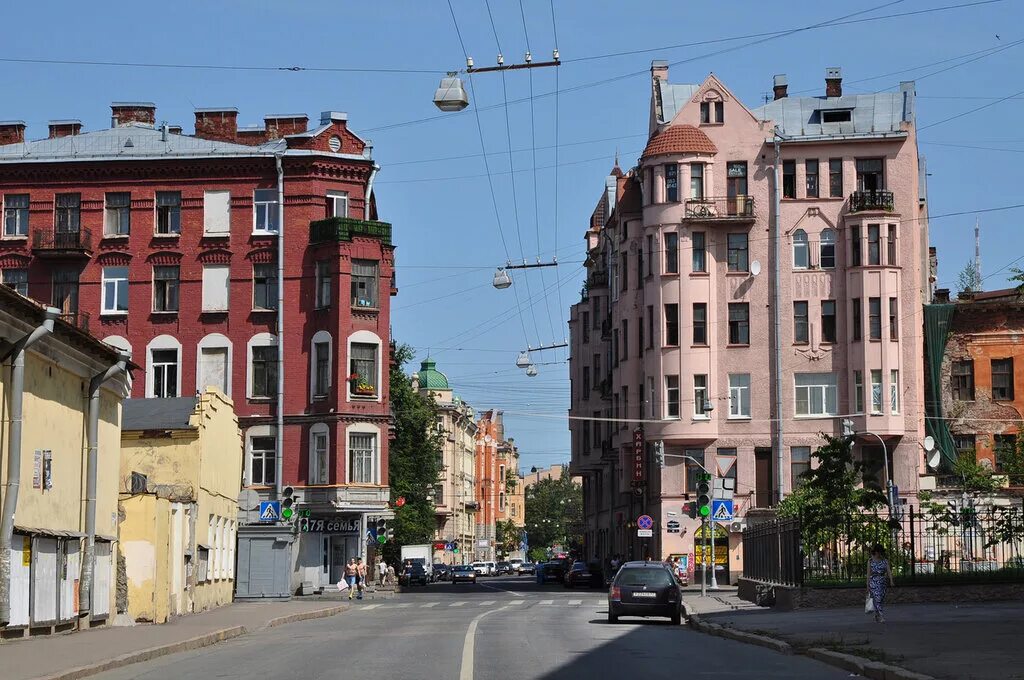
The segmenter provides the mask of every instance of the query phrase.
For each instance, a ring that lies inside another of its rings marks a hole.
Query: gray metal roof
[[[196,397],[182,397],[180,398],[145,398],[128,399],[123,402],[122,423],[122,431],[143,430],[193,429],[189,424],[189,419],[195,408],[196,402]]]
[[[868,94],[845,95],[840,97],[784,97],[752,110],[757,119],[774,121],[782,134],[789,137],[876,136],[895,133],[903,134],[901,124],[905,121],[912,121],[912,100],[909,107],[905,105],[905,91],[895,93],[887,92]],[[851,110],[850,122],[821,122],[821,112],[830,110]],[[911,90],[909,97],[914,97]]]
[[[658,81],[662,103],[663,113],[663,119],[659,122],[666,123],[672,121],[678,110],[690,101],[700,86],[695,84],[671,84],[659,79]]]

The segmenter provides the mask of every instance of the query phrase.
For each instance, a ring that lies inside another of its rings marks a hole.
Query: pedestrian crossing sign
[[[259,508],[259,522],[275,522],[281,520],[281,505],[280,501],[261,501]]]
[[[732,521],[734,514],[733,501],[724,499],[714,499],[712,502],[712,511],[711,516],[713,521]]]

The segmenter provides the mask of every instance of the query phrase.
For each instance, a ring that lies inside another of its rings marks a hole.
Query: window
[[[819,266],[824,269],[830,269],[835,267],[835,232],[831,229],[824,229],[821,233],[819,239]]]
[[[652,275],[652,271],[654,258],[654,243],[652,234],[648,234],[646,237],[646,246],[648,255],[646,265],[646,275],[648,276]]]
[[[676,202],[679,200],[678,179],[678,165],[674,163],[664,165],[665,191],[665,202]]]
[[[692,308],[693,312],[693,345],[707,345],[707,303],[694,303]]]
[[[829,159],[829,197],[843,197],[843,172],[842,159]]]
[[[202,311],[220,312],[229,310],[230,288],[230,267],[226,265],[204,265],[202,275]]]
[[[665,319],[665,346],[677,346],[679,343],[679,325],[678,304],[672,303],[664,305]]]
[[[745,233],[732,233],[727,236],[728,250],[728,272],[749,272],[748,259],[748,235]]]
[[[643,316],[641,316],[636,320],[636,325],[638,333],[638,356],[642,357],[644,353],[644,323]]]
[[[254,264],[253,271],[253,309],[260,310],[273,310],[277,309],[278,298],[276,265],[269,263]]]
[[[890,412],[894,415],[898,414],[900,410],[899,373],[897,369],[890,369]]]
[[[808,159],[805,161],[806,191],[806,198],[817,198],[819,195],[819,163],[817,159]]]
[[[349,465],[350,475],[349,482],[359,484],[371,484],[376,483],[375,465],[376,451],[376,435],[365,433],[349,433]]]
[[[227,395],[231,395],[228,387],[229,367],[229,350],[227,346],[200,346],[197,385],[197,390],[204,390],[210,386],[215,387]],[[226,342],[226,338],[220,341]]]
[[[197,554],[198,562],[196,578],[198,583],[205,583],[211,581],[211,571],[209,565],[209,548],[197,544]]]
[[[852,110],[848,109],[843,109],[839,110],[825,110],[821,111],[821,123],[833,123],[850,122],[852,119]]]
[[[861,243],[860,226],[851,226],[851,266],[860,266],[862,262],[861,247]]]
[[[347,218],[349,215],[349,198],[347,192],[335,191],[328,191],[327,195],[328,217],[334,217]]]
[[[868,224],[868,265],[881,265],[880,254],[880,234],[879,225],[875,224]]]
[[[794,343],[799,344],[805,344],[809,342],[809,330],[808,307],[807,301],[793,301],[794,325]]]
[[[636,288],[641,289],[643,288],[644,267],[644,251],[642,247],[637,249],[636,266]]]
[[[622,413],[623,422],[621,424],[621,429],[628,429],[629,425],[627,421],[629,418],[629,395],[628,386],[621,386],[622,400],[622,404],[623,408]]]
[[[628,345],[628,338],[629,334],[628,327],[628,320],[624,318],[621,322],[622,333],[621,338],[621,357],[623,361],[629,358]]]
[[[751,382],[750,374],[729,374],[728,378],[729,382],[729,418],[751,418],[750,392]]]
[[[794,160],[783,160],[782,176],[783,198],[796,198],[796,164]]]
[[[1005,359],[993,359],[991,362],[993,400],[1000,401],[1012,401],[1014,398],[1013,358],[1007,358]]]
[[[807,446],[795,446],[791,448],[791,485],[793,490],[798,489],[805,481],[803,477],[811,468],[810,464],[811,460],[811,447]]]
[[[729,344],[738,345],[749,345],[749,303],[729,303],[728,307],[729,323]]]
[[[1018,438],[1016,434],[994,434],[995,464],[995,472],[1004,474],[1008,456],[1013,458],[1016,451]]]
[[[112,192],[105,195],[104,236],[119,236],[130,235],[130,192]]]
[[[957,401],[974,401],[975,397],[974,370],[974,363],[972,359],[953,361],[951,368],[952,392],[953,399]]]
[[[278,194],[276,189],[256,189],[254,193],[254,232],[276,232],[279,224],[278,205]]]
[[[323,309],[330,306],[331,296],[331,288],[332,284],[329,260],[317,260],[315,263],[315,307],[318,309]]]
[[[720,124],[724,122],[724,101],[705,101],[700,103],[700,120],[702,124],[710,124],[715,123]]]
[[[357,376],[351,380],[355,383],[355,389],[350,391],[356,395],[373,397],[377,395],[378,379],[377,360],[378,346],[370,343],[352,343],[350,351],[350,375]]]
[[[860,414],[864,412],[864,391],[863,372],[859,370],[854,370],[854,389],[855,393],[854,398],[854,413]]]
[[[707,124],[711,122],[711,102],[700,102],[700,120],[701,124]]]
[[[974,460],[976,453],[976,439],[974,434],[954,434],[953,437],[954,446],[958,457],[967,455]],[[998,450],[997,455],[998,458]]]
[[[807,233],[801,229],[797,229],[793,234],[792,240],[793,248],[793,265],[794,269],[807,269],[809,265],[809,247]]]
[[[684,460],[686,468],[686,489],[688,493],[695,493],[703,472],[702,466],[705,462],[705,452],[701,449],[685,449],[683,454],[687,457]]]
[[[180,234],[181,198],[181,192],[156,192],[156,234],[175,235]]]
[[[700,200],[704,199],[704,164],[700,163],[690,163],[690,198]]]
[[[278,350],[276,345],[258,345],[252,347],[252,359],[251,372],[252,380],[250,397],[254,399],[269,398],[275,395],[277,387]]]
[[[584,399],[588,398],[587,396],[591,390],[590,371],[589,366],[583,365],[582,368],[582,383],[583,397]]]
[[[837,335],[836,326],[836,304],[834,300],[823,300],[821,303],[821,341],[828,343],[835,343]]]
[[[693,405],[694,403],[693,414],[694,418],[709,418],[710,414],[705,407],[708,403],[708,386],[707,375],[703,374],[695,374],[693,377]]]
[[[331,362],[330,351],[330,343],[326,341],[314,342],[314,396],[321,397],[326,396],[330,385],[330,366]]]
[[[310,462],[309,475],[311,484],[329,484],[329,433],[325,430],[316,429],[311,432],[310,441]]]
[[[352,280],[351,284],[352,302],[353,307],[376,309],[378,305],[378,280],[379,262],[375,260],[352,260]]]
[[[594,387],[597,388],[601,379],[601,355],[597,353],[593,354],[593,359],[592,366],[593,364]]]
[[[254,485],[274,485],[276,478],[276,448],[275,437],[252,437],[250,447],[250,482]]]
[[[17,292],[24,296],[28,297],[28,270],[25,268],[11,268],[2,270],[2,283],[13,289]]]
[[[177,398],[178,372],[178,349],[151,349],[151,359],[153,374],[153,392],[152,397],[159,398]]]
[[[869,297],[869,337],[873,340],[878,340],[882,338],[881,329],[881,298],[877,297]]]
[[[598,449],[601,447],[601,411],[594,411],[592,415],[593,419],[592,442],[593,448]]]
[[[720,123],[724,123],[724,101],[715,101],[714,104],[715,118],[715,122]]]
[[[666,232],[664,236],[665,250],[665,272],[671,274],[675,274],[679,272],[679,262],[678,255],[679,251],[678,242],[678,234],[674,232]]]
[[[851,304],[852,320],[851,324],[852,330],[852,337],[853,341],[860,341],[862,338],[862,309],[861,298],[851,298]]]
[[[128,312],[129,293],[128,282],[128,267],[103,267],[102,272],[102,314],[122,314]]]
[[[647,305],[647,342],[648,340],[647,348],[652,349],[654,345],[654,325],[653,312],[654,308],[653,305]]]
[[[878,369],[872,369],[870,372],[871,386],[871,414],[881,414],[883,406],[882,371]]]
[[[180,270],[179,266],[157,266],[153,268],[153,312],[177,312],[179,308],[179,292]]]
[[[204,191],[204,236],[226,236],[230,234],[230,208],[231,196],[229,191]]]
[[[628,253],[622,252],[620,256],[621,260],[621,266],[620,268],[621,272],[620,291],[625,292],[628,288]]]
[[[28,232],[30,199],[28,194],[6,194],[4,198],[4,230],[3,235],[7,237],[16,236],[27,236]]]
[[[611,352],[613,359],[613,367],[618,367],[620,359],[619,346],[619,328],[614,328],[612,334]]]
[[[679,418],[680,414],[680,388],[678,375],[668,375],[665,377],[666,393],[666,403],[665,418]]]
[[[864,192],[870,192],[881,191],[885,189],[883,159],[856,159],[856,169],[857,191]]]
[[[72,233],[77,235],[80,230],[80,207],[81,201],[80,194],[76,193],[67,193],[65,194],[57,194],[55,198],[55,232],[58,234],[67,234]]]
[[[704,232],[691,232],[692,258],[692,271],[696,273],[702,273],[707,271],[706,264],[706,244]]]
[[[889,336],[891,340],[898,340],[898,298],[890,297],[889,300]]]
[[[795,412],[797,416],[833,416],[837,414],[837,387],[835,374],[830,373],[796,373],[795,378]]]
[[[78,304],[79,280],[80,271],[76,268],[66,268],[62,267],[54,270],[52,277],[51,303],[65,314],[77,315],[79,311]]]

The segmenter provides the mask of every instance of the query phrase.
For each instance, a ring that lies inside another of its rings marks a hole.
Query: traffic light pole
[[[702,517],[702,528],[706,536],[710,529],[710,557],[705,560],[701,581],[701,593],[702,597],[706,596],[707,586],[707,580],[706,576],[707,566],[706,562],[711,561],[711,590],[718,590],[715,560],[715,538],[714,534],[715,524],[713,520],[709,522],[707,517]],[[716,478],[704,465],[691,456],[688,455],[661,453],[660,457],[665,458],[669,457],[686,459],[691,461],[698,466],[712,479]],[[704,546],[707,550],[707,541]]]

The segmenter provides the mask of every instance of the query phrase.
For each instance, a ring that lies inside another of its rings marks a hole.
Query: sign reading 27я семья
[[[300,530],[304,532],[315,533],[358,533],[360,530],[360,525],[359,518],[310,518],[301,520],[300,525]]]

